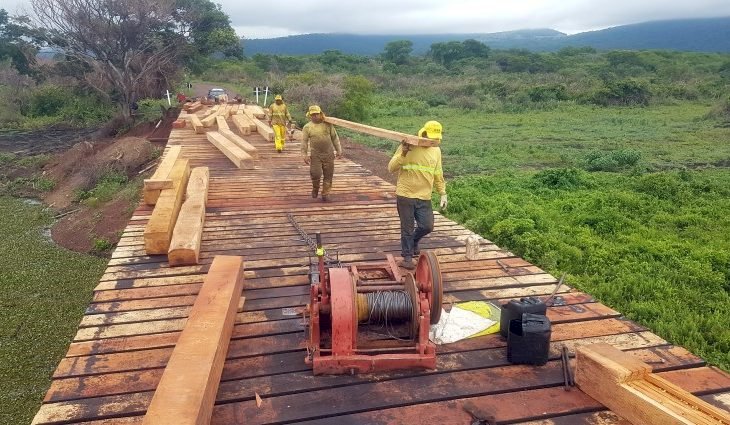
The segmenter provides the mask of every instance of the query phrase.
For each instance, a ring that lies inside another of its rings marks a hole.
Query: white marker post
[[[169,90],[166,90],[166,94],[168,102],[168,106],[171,106],[171,99]]]
[[[267,97],[269,92],[269,88],[267,85],[264,90],[264,107],[268,106],[267,105]]]
[[[255,87],[254,90],[254,92],[256,96],[256,102],[258,105],[259,101],[259,95],[260,91],[259,87]]]

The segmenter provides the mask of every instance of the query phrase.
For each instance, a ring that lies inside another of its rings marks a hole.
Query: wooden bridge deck
[[[164,256],[145,256],[142,231],[152,209],[143,205],[137,208],[98,286],[65,358],[59,364],[35,423],[136,424],[142,419],[213,257],[222,253],[245,257],[244,311],[238,314],[214,410],[213,424],[304,423],[339,424],[423,423],[470,424],[475,414],[496,423],[564,424],[625,424],[580,390],[564,391],[558,346],[605,341],[646,360],[665,378],[727,410],[730,405],[730,376],[680,347],[675,347],[587,295],[563,286],[560,292],[566,304],[548,308],[553,325],[551,360],[543,367],[509,365],[506,359],[505,341],[496,334],[438,347],[438,370],[358,376],[315,377],[304,363],[304,334],[301,316],[290,315],[301,310],[308,300],[307,249],[285,217],[291,211],[309,232],[321,231],[327,246],[338,248],[344,261],[384,258],[385,253],[399,253],[399,227],[392,186],[349,159],[337,162],[332,203],[311,199],[308,169],[300,160],[298,143],[290,143],[282,155],[256,134],[246,138],[261,152],[255,170],[237,170],[205,137],[187,129],[174,129],[169,143],[182,145],[182,156],[191,160],[191,166],[209,166],[211,178],[200,266],[170,268]],[[445,282],[445,303],[472,300],[502,301],[514,297],[549,294],[555,288],[556,278],[489,242],[483,242],[479,261],[465,261],[463,239],[472,233],[437,213],[435,231],[422,244],[439,255]],[[256,407],[255,394],[262,396],[262,407]],[[504,271],[496,260],[509,267]]]

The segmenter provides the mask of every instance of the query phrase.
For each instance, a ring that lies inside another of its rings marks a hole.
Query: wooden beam
[[[325,117],[325,122],[361,133],[383,138],[400,142],[404,141],[412,145],[432,147],[433,146],[440,146],[440,141],[416,136],[380,128],[332,117]]]
[[[261,119],[265,118],[266,115],[264,110],[261,106],[257,105],[246,105],[245,107],[251,114],[254,118]]]
[[[230,128],[228,125],[225,117],[220,115],[216,117],[216,118],[218,130],[230,130]]]
[[[177,159],[170,174],[173,184],[172,188],[162,190],[156,204],[151,216],[144,230],[144,235],[145,251],[147,255],[164,254],[168,252],[173,230],[182,204],[185,191],[190,172],[189,161],[186,159]]]
[[[203,114],[203,118],[206,118],[212,115],[217,115],[218,112],[220,108],[220,105],[214,105],[214,106],[210,108]]]
[[[236,128],[245,136],[250,134],[252,130],[255,130],[256,126],[249,118],[244,115],[240,114],[232,115],[232,120]]]
[[[168,261],[171,266],[191,265],[198,264],[203,229],[205,218],[205,206],[207,201],[209,182],[209,167],[196,167],[191,172],[186,191],[186,198],[181,208],[173,233],[168,252]]]
[[[205,132],[205,128],[197,115],[192,114],[189,117],[190,122],[196,134],[201,134]]]
[[[605,343],[581,346],[577,348],[575,381],[581,390],[632,423],[638,425],[730,425],[730,413],[715,407],[674,385],[662,378],[651,373],[651,367],[630,354],[621,351]]]
[[[204,127],[211,127],[214,125],[213,124],[217,123],[217,119],[220,112],[216,111],[203,119],[201,121]]]
[[[244,139],[229,130],[219,130],[219,134],[220,133],[229,140],[237,145],[254,158],[258,158],[258,153],[257,148],[252,145]]]
[[[204,281],[198,295],[153,396],[142,423],[146,425],[197,425],[210,424],[216,395],[220,381],[237,310],[243,287],[243,257],[227,256],[216,256]]]
[[[272,128],[260,120],[254,117],[253,121],[257,128],[257,132],[262,136],[268,141],[274,141],[274,132]]]
[[[173,184],[170,174],[174,165],[181,153],[182,146],[169,146],[164,151],[162,160],[152,176],[148,179],[144,180],[143,194],[144,202],[148,205],[155,205],[161,190],[172,188]]]
[[[207,139],[215,146],[239,168],[252,168],[254,164],[253,158],[245,151],[240,147],[223,136],[220,132],[214,131],[206,133]]]

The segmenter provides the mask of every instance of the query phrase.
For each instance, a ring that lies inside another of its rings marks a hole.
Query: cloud
[[[212,0],[221,4],[239,35],[249,38],[262,38],[307,33],[411,34],[457,33],[483,33],[530,28],[551,28],[571,33],[607,27],[654,20],[725,16],[730,16],[730,0],[615,0],[598,2],[594,0],[450,0],[370,0],[362,2],[353,2],[326,0],[310,0],[306,2],[269,2],[252,7],[251,3],[238,0]],[[0,0],[0,7],[15,14],[21,6],[29,10],[29,0]]]

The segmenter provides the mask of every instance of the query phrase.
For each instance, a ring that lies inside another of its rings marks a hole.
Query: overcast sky
[[[251,2],[238,0],[218,0],[230,18],[238,34],[247,38],[266,38],[307,33],[404,34],[462,33],[483,33],[532,28],[550,28],[569,33],[573,33],[626,24],[667,19],[730,16],[730,0],[480,0],[368,0],[364,1],[324,0]],[[0,0],[0,6],[12,14],[28,6],[30,0]]]

